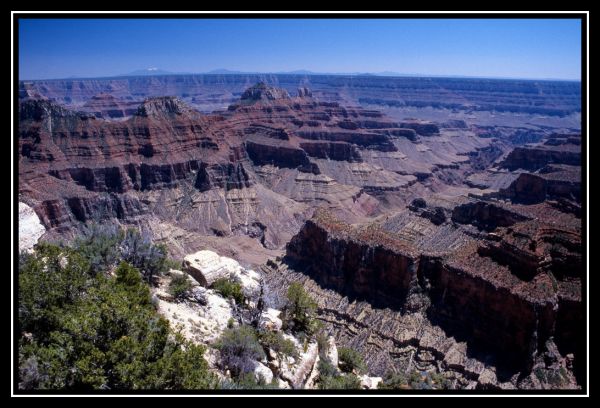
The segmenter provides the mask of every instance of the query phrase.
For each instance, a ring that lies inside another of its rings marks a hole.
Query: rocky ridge
[[[310,389],[316,387],[315,380],[319,373],[317,368],[321,353],[328,356],[333,365],[338,367],[337,348],[333,337],[329,337],[325,350],[320,350],[315,340],[307,343],[282,330],[281,310],[264,306],[264,278],[261,273],[242,267],[233,259],[220,256],[213,251],[203,250],[185,257],[183,264],[183,271],[173,269],[166,275],[160,278],[157,286],[153,290],[153,301],[162,315],[188,339],[195,343],[209,346],[206,355],[212,371],[223,380],[231,381],[231,374],[222,364],[219,350],[215,345],[226,329],[242,325],[251,325],[261,332],[281,332],[284,339],[291,341],[296,353],[295,357],[282,355],[268,348],[265,360],[251,362],[252,372],[257,381],[263,381],[267,384],[275,384],[276,388]],[[248,301],[243,305],[238,304],[232,299],[225,298],[210,286],[218,277],[239,282]],[[183,301],[176,299],[169,292],[169,283],[176,277],[184,277],[190,282],[191,288]],[[363,388],[376,388],[379,379],[364,374],[361,378]]]

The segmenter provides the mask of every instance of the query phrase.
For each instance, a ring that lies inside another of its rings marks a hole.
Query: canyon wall
[[[577,330],[577,320],[569,323],[564,318],[582,305],[576,301],[559,301],[559,290],[556,279],[544,266],[544,257],[535,254],[530,243],[522,242],[523,232],[507,232],[518,223],[527,223],[529,218],[497,209],[490,213],[502,221],[482,223],[483,228],[494,231],[487,240],[474,240],[457,252],[447,251],[438,254],[418,251],[408,242],[375,226],[357,228],[341,222],[326,211],[318,210],[287,246],[285,261],[290,268],[302,271],[324,287],[335,290],[352,299],[366,300],[374,307],[389,307],[403,314],[414,310],[413,294],[420,294],[427,297],[423,310],[432,322],[447,330],[448,334],[467,342],[478,352],[490,352],[499,357],[505,365],[524,370],[531,369],[535,357],[543,351],[547,340],[571,338]],[[490,205],[478,209],[480,215],[472,217],[474,221],[490,211]],[[464,209],[454,209],[455,216],[463,213]],[[576,251],[576,243],[570,248]]]

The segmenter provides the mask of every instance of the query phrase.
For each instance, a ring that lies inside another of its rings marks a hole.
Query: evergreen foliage
[[[77,240],[73,248],[47,244],[38,244],[34,253],[20,257],[19,265],[18,320],[19,339],[18,343],[19,389],[54,389],[82,391],[95,389],[116,390],[159,389],[197,389],[214,388],[219,384],[210,372],[203,356],[205,347],[191,344],[180,335],[172,332],[167,321],[158,315],[150,300],[150,290],[145,280],[159,269],[164,250],[146,243],[139,247],[155,258],[149,261],[136,256],[136,264],[145,266],[146,275],[122,258],[125,252],[120,245],[127,239],[136,240],[134,233],[101,234],[97,232]]]

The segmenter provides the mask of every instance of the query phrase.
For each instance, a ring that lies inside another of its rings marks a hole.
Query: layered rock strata
[[[561,285],[573,286],[577,279],[565,277],[560,268],[566,258],[572,260],[572,273],[580,268],[581,250],[576,235],[565,235],[561,250],[557,250],[549,235],[561,236],[556,230],[541,228],[531,221],[532,217],[509,212],[485,203],[461,205],[454,209],[453,221],[464,215],[465,208],[476,209],[476,214],[465,218],[475,220],[477,226],[492,233],[461,232],[447,222],[433,230],[433,237],[454,229],[463,243],[443,251],[427,251],[428,244],[422,242],[418,251],[409,241],[373,226],[357,229],[337,220],[327,212],[319,211],[288,244],[285,261],[293,268],[305,273],[325,288],[332,289],[350,298],[366,301],[377,307],[388,307],[403,312],[419,309],[419,304],[429,305],[423,308],[430,320],[458,338],[463,339],[476,350],[488,350],[506,365],[518,370],[530,370],[537,355],[542,353],[547,340],[571,335],[576,329],[576,321],[566,327],[563,313],[571,313],[571,305],[561,300]],[[415,301],[416,293],[425,296],[427,301]],[[418,201],[412,206],[423,209],[426,205]],[[476,240],[468,234],[475,234]]]

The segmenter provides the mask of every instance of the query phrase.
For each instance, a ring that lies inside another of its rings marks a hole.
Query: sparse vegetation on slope
[[[290,356],[296,358],[298,357],[298,352],[296,349],[296,347],[292,341],[284,337],[281,332],[266,331],[259,334],[259,341],[267,348],[271,349],[276,352],[286,356]]]
[[[264,351],[260,343],[255,329],[251,326],[243,325],[242,326],[226,329],[221,336],[216,344],[216,348],[220,350],[222,363],[231,373],[234,378],[239,378],[253,369],[254,360],[259,360],[265,357]]]
[[[365,373],[367,369],[363,359],[359,352],[353,349],[345,347],[339,347],[338,350],[339,360],[339,364],[340,368],[343,372],[350,373],[357,372],[355,373],[361,374]]]
[[[192,287],[192,286],[187,276],[179,275],[172,278],[171,282],[169,284],[169,292],[175,299],[180,300],[184,299],[187,295]]]
[[[284,309],[283,320],[286,329],[290,329],[294,332],[302,332],[311,335],[315,334],[320,328],[319,322],[315,319],[315,315],[317,308],[317,304],[312,297],[308,294],[300,283],[294,282],[289,287],[287,294],[287,302]]]
[[[240,305],[244,303],[245,299],[242,289],[241,285],[238,283],[226,278],[222,278],[217,280],[213,283],[212,288],[226,298],[233,298],[236,303]]]
[[[347,374],[343,374],[333,365],[329,359],[325,358],[321,358],[317,366],[319,373],[317,384],[319,389],[360,389],[360,381],[356,375],[351,373]]]
[[[453,387],[450,381],[440,373],[421,372],[414,370],[408,374],[404,373],[389,373],[379,385],[378,389],[395,390],[420,389],[449,389]]]

